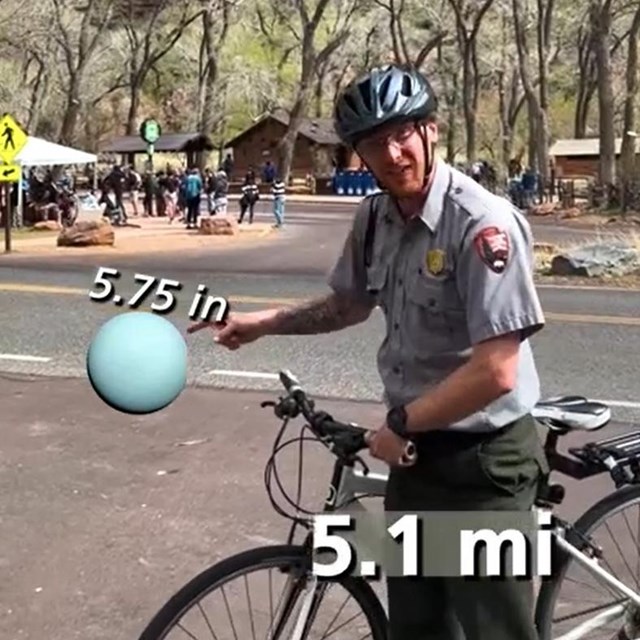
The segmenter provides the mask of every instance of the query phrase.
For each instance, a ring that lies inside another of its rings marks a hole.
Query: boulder
[[[533,205],[529,210],[530,215],[539,216],[544,216],[551,215],[555,212],[557,208],[555,204],[550,202],[540,203],[542,204]]]
[[[231,217],[219,217],[213,216],[211,217],[202,219],[199,229],[199,233],[205,235],[235,235],[238,231],[238,226],[236,220]]]
[[[58,221],[52,220],[46,221],[41,221],[34,224],[31,228],[32,231],[59,231],[62,227]]]
[[[626,274],[636,270],[640,264],[640,253],[634,248],[624,245],[612,245],[594,244],[567,251],[555,256],[551,263],[551,271],[552,275],[594,277],[608,275],[618,276]]]
[[[548,255],[552,255],[556,253],[557,249],[555,245],[551,243],[541,242],[534,242],[534,252],[540,254]]]
[[[79,221],[70,227],[63,228],[58,237],[57,242],[58,246],[76,247],[97,246],[113,246],[115,241],[115,235],[114,230],[110,222],[104,218],[100,220],[85,220]]]

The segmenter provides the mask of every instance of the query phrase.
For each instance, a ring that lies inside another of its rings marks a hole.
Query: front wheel
[[[226,559],[202,572],[176,593],[157,613],[143,632],[139,640],[162,640],[174,638],[229,640],[264,638],[268,640],[318,640],[329,637],[333,640],[364,639],[387,640],[387,617],[380,601],[368,583],[361,578],[348,576],[329,580],[312,575],[310,551],[298,545],[281,545],[252,549]]]

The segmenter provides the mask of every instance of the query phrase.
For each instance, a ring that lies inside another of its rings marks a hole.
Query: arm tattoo
[[[304,335],[326,333],[340,330],[368,318],[370,310],[334,294],[330,294],[324,298],[316,299],[301,305],[279,310],[276,315],[271,333],[283,335]]]

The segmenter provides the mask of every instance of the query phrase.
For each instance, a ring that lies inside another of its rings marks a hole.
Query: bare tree
[[[326,37],[326,44],[317,51],[317,33],[326,13],[331,0],[317,0],[314,7],[308,5],[310,0],[294,0],[293,7],[274,2],[271,6],[281,23],[287,27],[300,46],[301,61],[299,78],[292,106],[289,110],[289,120],[286,132],[278,146],[279,166],[282,179],[288,181],[290,175],[294,146],[313,91],[313,84],[317,69],[323,65],[325,60],[342,46],[350,35],[350,22],[357,9],[361,7],[361,0],[338,0],[333,7],[335,17]]]
[[[391,38],[395,62],[401,65],[411,66],[420,69],[424,64],[431,52],[436,50],[448,34],[447,30],[429,18],[425,18],[413,25],[414,31],[431,32],[431,36],[425,42],[423,37],[419,38],[421,46],[414,54],[408,43],[405,12],[407,8],[406,0],[373,0],[376,4],[383,8],[389,15],[389,31]]]
[[[624,102],[624,117],[621,153],[621,170],[623,181],[623,210],[627,208],[626,186],[635,176],[636,141],[635,124],[635,105],[638,93],[638,44],[640,29],[640,5],[638,3],[629,33],[628,52],[625,79],[626,90]]]
[[[554,0],[536,0],[537,11],[533,18],[534,23],[537,24],[538,93],[535,90],[531,70],[532,65],[527,34],[527,27],[528,17],[522,0],[512,0],[514,27],[518,53],[519,69],[525,93],[528,108],[530,129],[530,143],[533,152],[530,163],[546,182],[548,174],[548,155],[549,137],[547,81],[549,58],[549,42],[551,35],[552,16]]]
[[[228,33],[232,11],[240,0],[204,0],[205,4],[202,14],[202,39],[200,51],[199,78],[199,87],[198,94],[200,98],[199,130],[202,134],[209,135],[216,128],[219,118],[216,113],[216,85],[218,81],[219,63],[219,58]]]
[[[599,159],[599,180],[606,187],[605,192],[613,185],[615,178],[615,142],[614,119],[614,100],[612,82],[610,48],[612,29],[612,0],[590,0],[590,22],[595,42],[594,46],[598,83],[600,154]],[[605,195],[605,203],[608,204],[609,198]]]
[[[127,80],[129,92],[129,108],[126,125],[126,135],[135,135],[138,126],[137,119],[142,87],[150,71],[176,44],[188,26],[199,17],[200,13],[192,11],[190,0],[156,0],[141,14],[138,0],[120,0],[116,24],[121,25],[125,35],[128,47],[126,58],[126,69],[124,76]]]
[[[587,125],[591,103],[598,89],[597,58],[596,54],[597,32],[593,28],[592,17],[592,6],[588,5],[584,17],[578,16],[579,27],[577,33],[577,50],[578,78],[575,109],[574,128],[574,137],[583,139],[587,134]],[[622,12],[627,8],[623,5],[609,6],[612,25],[610,36],[610,44],[609,59],[613,59],[629,34],[628,30],[618,36],[613,30],[613,22],[616,14]]]
[[[52,0],[55,37],[61,49],[66,73],[65,104],[59,136],[59,141],[63,144],[72,144],[82,106],[82,96],[83,84],[88,66],[110,21],[114,6],[114,0],[86,0],[86,4],[82,7],[82,17],[79,25],[73,25],[77,8],[74,0]]]
[[[501,166],[506,169],[512,159],[515,127],[517,119],[526,101],[526,95],[521,85],[521,75],[519,69],[517,50],[514,54],[512,45],[513,35],[510,26],[512,22],[512,11],[505,2],[501,12],[500,29],[501,38],[500,55],[500,63],[497,72],[501,149]]]
[[[492,4],[493,0],[482,0],[478,2],[469,2],[469,0],[448,0],[455,16],[457,38],[462,60],[462,98],[466,132],[466,154],[468,164],[476,161],[476,114],[478,106],[479,84],[477,39],[479,30],[483,19]]]

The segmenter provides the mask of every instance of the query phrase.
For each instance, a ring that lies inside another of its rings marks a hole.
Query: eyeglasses
[[[375,136],[364,138],[356,145],[364,154],[371,155],[384,148],[388,147],[391,142],[401,147],[408,141],[416,130],[416,125],[412,122],[403,125],[384,136]]]

